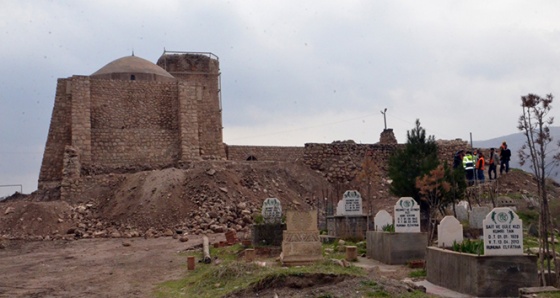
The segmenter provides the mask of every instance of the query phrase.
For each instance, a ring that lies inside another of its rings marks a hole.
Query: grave
[[[484,255],[457,252],[435,247],[427,248],[426,262],[427,280],[432,283],[456,291],[478,297],[505,297],[518,296],[518,288],[527,287],[535,287],[539,285],[537,270],[537,256],[524,254],[522,250],[522,222],[512,209],[505,207],[494,208],[483,220]]]
[[[438,247],[451,247],[455,243],[462,243],[463,239],[463,226],[455,217],[451,216],[445,216],[441,221],[438,227]]]
[[[399,199],[395,205],[394,209],[395,221],[395,233],[420,233],[420,207],[418,203],[411,197],[404,197]]]
[[[469,218],[469,214],[468,211],[469,205],[467,201],[460,201],[455,207],[456,218],[461,222],[468,222]]]
[[[287,211],[286,216],[286,229],[283,234],[281,261],[283,265],[289,266],[307,264],[313,263],[322,260],[322,248],[319,236],[319,231],[317,227],[317,210],[311,211]]]
[[[411,198],[407,197],[399,199],[395,205],[395,232],[386,232],[378,230],[367,232],[367,256],[384,263],[393,265],[400,264],[405,264],[410,261],[424,259],[427,245],[427,233],[420,232],[420,210],[419,205]]]
[[[505,207],[499,207],[492,210],[483,221],[484,247],[484,255],[523,255],[523,235],[522,222],[517,215],[511,208]]]
[[[264,200],[261,213],[263,217],[265,223],[269,223],[274,224],[281,223],[282,219],[282,213],[281,202],[276,198],[268,198]]]
[[[282,232],[286,229],[286,225],[282,223],[282,213],[281,202],[276,198],[266,198],[263,202],[261,213],[263,218],[263,223],[255,224],[252,227],[252,244],[255,246],[282,246]]]
[[[343,239],[362,240],[364,239],[368,229],[369,215],[363,214],[363,207],[362,198],[359,192],[355,190],[348,190],[343,194],[343,198],[338,202],[335,216],[327,216],[327,228],[329,236],[335,237]]]
[[[470,213],[469,218],[469,226],[470,228],[481,229],[483,228],[483,221],[486,216],[490,211],[490,208],[485,206],[481,206],[483,207],[473,207]]]
[[[393,223],[393,219],[391,215],[385,210],[381,210],[376,213],[376,214],[374,218],[374,230],[377,231],[383,231],[384,226],[392,225]]]

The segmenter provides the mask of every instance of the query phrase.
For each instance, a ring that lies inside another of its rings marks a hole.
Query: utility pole
[[[387,130],[386,118],[386,114],[387,108],[385,108],[384,111],[380,111],[381,113],[382,115],[383,113],[384,119],[384,130]]]

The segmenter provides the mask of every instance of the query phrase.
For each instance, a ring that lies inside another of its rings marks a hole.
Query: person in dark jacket
[[[509,163],[511,156],[511,152],[507,147],[505,140],[500,148],[500,175],[502,175],[504,171],[507,173],[509,172]]]

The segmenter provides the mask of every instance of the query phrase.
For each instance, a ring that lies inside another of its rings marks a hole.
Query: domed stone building
[[[64,179],[72,179],[88,173],[107,173],[129,168],[153,169],[176,165],[189,160],[212,159],[225,159],[225,148],[223,143],[219,61],[217,57],[210,53],[164,52],[156,64],[133,55],[114,60],[88,76],[74,76],[58,80],[51,122],[39,177],[39,189],[57,187],[64,183]]]

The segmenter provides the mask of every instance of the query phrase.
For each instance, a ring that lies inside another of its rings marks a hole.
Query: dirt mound
[[[3,211],[0,217],[0,235],[5,235],[6,238],[34,238],[40,235],[49,238],[53,235],[64,233],[71,227],[75,225],[75,223],[71,216],[73,208],[65,201],[44,202],[12,201],[3,204]]]
[[[281,201],[283,210],[316,208],[317,199],[332,191],[321,173],[312,170],[300,163],[259,162],[203,161],[190,163],[182,168],[172,168],[124,174],[107,174],[87,176],[83,178],[83,194],[69,199],[68,203],[52,200],[60,191],[54,190],[37,192],[24,198],[10,199],[0,204],[6,208],[13,207],[17,214],[0,214],[0,230],[12,238],[20,238],[24,235],[44,236],[54,234],[58,237],[70,236],[82,238],[99,237],[123,237],[167,235],[179,231],[187,233],[220,233],[230,229],[245,231],[252,224],[255,214],[259,213],[263,200],[269,197],[276,197]],[[66,213],[59,210],[52,214],[50,204],[66,204]],[[31,222],[35,222],[37,217],[42,219],[40,228],[31,229]],[[67,228],[59,222],[58,218],[72,226]],[[23,212],[27,214],[23,219],[19,214]],[[27,207],[22,208],[24,201]]]

